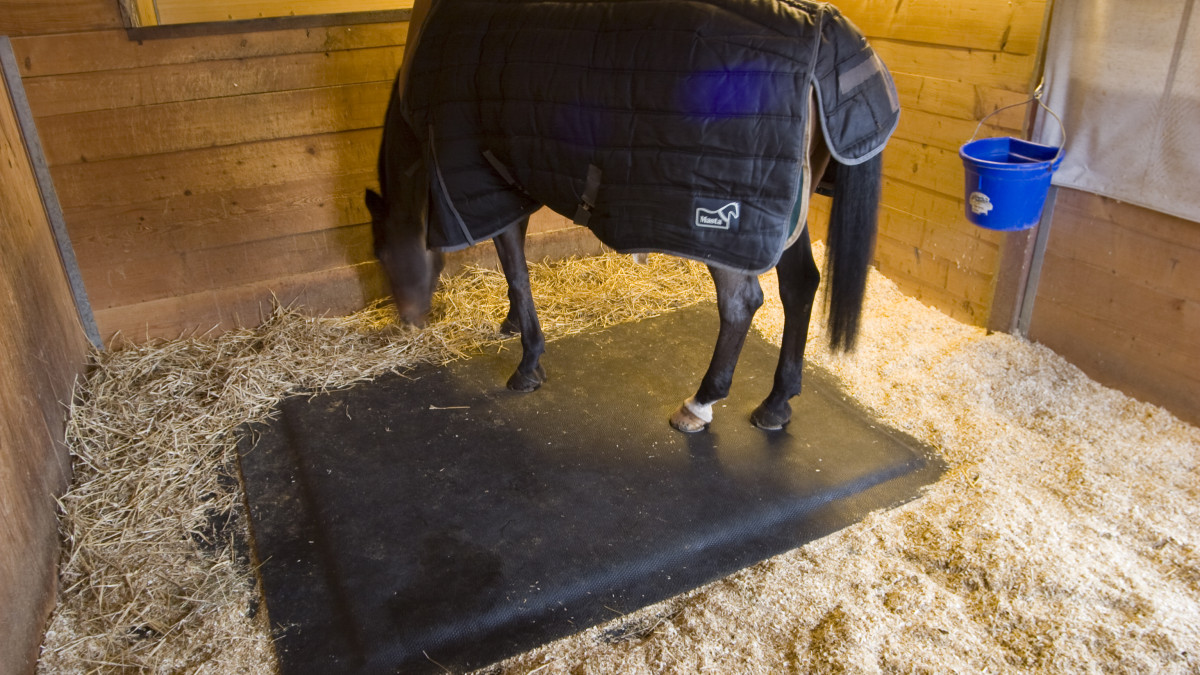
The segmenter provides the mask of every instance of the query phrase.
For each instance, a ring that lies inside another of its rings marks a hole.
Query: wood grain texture
[[[153,40],[130,40],[125,30],[109,30],[66,35],[35,35],[12,40],[24,78],[59,74],[107,71],[305,53],[322,53],[365,48],[403,46],[406,37],[408,22],[335,26],[178,37]]]
[[[64,209],[75,212],[94,207],[116,207],[159,200],[173,200],[184,197],[233,189],[278,185],[303,180],[319,180],[373,169],[380,136],[378,128],[297,138],[288,138],[169,154],[59,167],[53,172]]]
[[[0,590],[0,673],[32,672],[46,617],[53,602],[58,545],[55,497],[66,487],[70,463],[62,443],[74,379],[84,371],[88,349],[39,192],[4,81],[0,77],[0,393]]]
[[[1074,190],[1060,189],[1030,328],[1030,338],[1042,342],[1075,363],[1097,380],[1164,407],[1193,423],[1200,422],[1200,321],[1200,224]]]
[[[893,71],[893,75],[904,111],[916,111],[976,122],[988,114],[1006,106],[1023,102],[1028,98],[1025,93],[926,75]],[[1020,131],[1023,127],[1025,110],[1015,108],[1000,113],[988,120],[988,124],[1008,131]]]
[[[97,316],[105,342],[121,339],[142,342],[153,339],[168,339],[258,325],[276,304],[301,308],[315,315],[325,314],[334,315],[350,313],[385,294],[385,279],[377,261],[370,261],[317,271],[301,271],[274,279],[268,284],[252,283],[97,310]],[[603,247],[588,230],[577,226],[530,234],[527,245],[527,256],[532,261],[559,259],[573,255],[592,255],[602,252]],[[495,268],[500,264],[489,242],[448,255],[445,274],[455,274],[466,264]]]
[[[57,0],[51,3],[44,0],[0,0],[0,35],[16,36],[39,35],[120,28],[123,24],[116,0]]]
[[[30,97],[39,103],[39,116],[44,117],[265,93],[363,83],[391,81],[399,68],[403,53],[403,46],[386,46],[328,52],[307,52],[192,64],[173,64],[97,72],[60,74],[25,78],[25,87]]]
[[[871,0],[839,0],[837,7],[859,24],[871,39],[882,38],[937,45],[1030,55],[1036,50],[1041,24],[1040,10],[1044,7],[1044,0],[1018,0],[1014,2],[991,0],[967,0],[949,3],[942,0],[910,0],[894,3]]]
[[[208,147],[218,147],[281,138],[288,138],[378,127],[385,111],[391,86],[389,81],[384,81],[226,97],[115,110],[107,110],[39,118],[38,125],[44,138],[45,153],[51,166],[163,154]]]
[[[1032,74],[1033,58],[1029,56],[974,49],[939,47],[889,39],[872,40],[872,46],[889,68],[900,72],[951,80],[1020,92],[1026,91]]]
[[[136,0],[141,5],[153,5],[158,24],[171,24],[241,20],[268,17],[332,14],[342,12],[377,11],[411,8],[411,0],[209,0],[202,2],[191,0]]]
[[[894,76],[902,106],[901,123],[884,154],[884,185],[876,265],[905,291],[957,318],[981,326],[987,322],[998,270],[1001,235],[978,229],[966,220],[963,203],[963,169],[957,150],[974,134],[979,121],[1003,107],[1025,101],[1036,64],[1035,56],[1046,6],[1045,0],[972,0],[954,4],[939,0],[907,0],[899,4],[851,0],[837,3],[839,8],[863,30]],[[989,117],[979,136],[1022,135],[1027,111],[1019,106]]]
[[[132,42],[113,32],[24,38],[22,67],[47,148],[66,218],[104,337],[117,333],[163,336],[259,316],[257,307],[275,292],[317,302],[320,309],[353,310],[384,292],[376,276],[343,272],[361,267],[372,256],[362,189],[374,183],[379,129],[391,84],[401,58],[406,24],[376,24]],[[122,58],[83,62],[59,58],[60,52],[101,46]]]

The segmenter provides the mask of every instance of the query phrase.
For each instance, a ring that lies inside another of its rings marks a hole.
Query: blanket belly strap
[[[573,219],[575,225],[587,226],[591,218],[592,213],[596,205],[602,174],[601,168],[593,164],[589,164],[587,176],[582,196]]]
[[[506,165],[498,159],[490,149],[483,151],[482,155],[497,173],[510,185],[524,193],[528,194],[522,185],[517,181],[515,177]]]

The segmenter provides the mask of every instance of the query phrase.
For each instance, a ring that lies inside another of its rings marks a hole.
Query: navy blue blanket
[[[414,156],[391,158],[395,166],[424,166],[428,180],[428,245],[453,250],[487,239],[543,204],[593,230],[604,243],[621,252],[661,251],[755,274],[773,268],[793,233],[807,193],[808,122],[813,99],[826,141],[836,161],[859,164],[880,151],[898,122],[899,108],[891,76],[856,28],[831,5],[791,0],[439,0],[431,11],[411,52],[407,81],[401,83],[401,111],[414,137],[400,152]]]

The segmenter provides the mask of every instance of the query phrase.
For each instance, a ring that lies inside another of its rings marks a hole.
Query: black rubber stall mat
[[[673,596],[854,523],[871,511],[908,501],[944,470],[940,460],[911,438],[876,423],[819,371],[810,369],[791,424],[782,432],[766,433],[751,426],[747,417],[770,387],[778,350],[752,333],[746,344],[731,397],[715,407],[716,419],[708,431],[686,436],[669,428],[668,415],[698,386],[719,326],[714,306],[703,306],[551,343],[544,361],[551,379],[535,394],[516,394],[503,387],[520,351],[515,341],[500,353],[383,378],[348,390],[283,402],[277,420],[256,429],[257,443],[241,459],[261,577],[283,673],[455,672],[477,668]]]

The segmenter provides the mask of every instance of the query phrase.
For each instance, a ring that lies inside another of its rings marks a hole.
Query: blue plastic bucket
[[[1043,145],[1010,137],[976,139],[961,146],[960,153],[965,170],[966,216],[973,224],[993,230],[1013,231],[1031,228],[1039,222],[1053,174],[1061,162],[1062,154],[1058,147]]]

